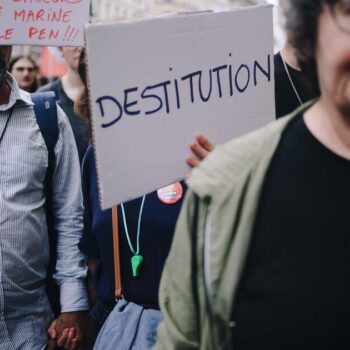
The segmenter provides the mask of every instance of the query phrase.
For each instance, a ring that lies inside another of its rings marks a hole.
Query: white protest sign
[[[90,88],[93,117],[93,134],[101,203],[103,209],[134,198],[184,178],[190,170],[184,161],[190,152],[189,143],[201,132],[216,144],[221,143],[264,125],[275,118],[274,89],[272,7],[268,5],[248,8],[229,12],[171,16],[142,21],[111,24],[89,25],[86,32]]]
[[[0,0],[0,45],[31,45],[54,46],[84,46],[84,26],[89,20],[89,12],[90,0]]]

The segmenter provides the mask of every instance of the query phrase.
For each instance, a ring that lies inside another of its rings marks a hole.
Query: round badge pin
[[[158,190],[157,193],[159,200],[163,203],[169,205],[177,203],[182,198],[183,194],[183,188],[180,182],[178,182],[171,185],[170,185]]]

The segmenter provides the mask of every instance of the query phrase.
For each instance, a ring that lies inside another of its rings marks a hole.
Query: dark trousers
[[[99,299],[97,299],[90,313],[89,322],[88,328],[86,333],[87,337],[87,350],[93,350],[94,345],[98,335],[104,323],[113,309],[116,304],[107,304]]]

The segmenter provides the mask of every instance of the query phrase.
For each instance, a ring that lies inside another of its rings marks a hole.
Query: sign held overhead
[[[84,27],[89,19],[89,10],[90,2],[86,0],[0,0],[0,45],[31,45],[54,46],[84,46]]]
[[[262,126],[275,118],[274,96],[272,7],[268,5],[217,13],[204,13],[163,17],[149,20],[111,24],[89,25],[86,32],[89,75],[93,117],[93,133],[101,202],[100,206],[104,209],[147,193],[184,178],[189,170],[185,162],[190,143],[198,133],[202,133],[218,144]]]

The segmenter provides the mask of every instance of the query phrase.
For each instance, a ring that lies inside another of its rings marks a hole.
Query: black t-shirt
[[[350,349],[350,220],[349,209],[350,187],[350,161],[336,155],[320,143],[308,130],[302,117],[298,117],[285,132],[267,173],[263,187],[254,228],[252,241],[245,268],[238,291],[233,318],[237,322],[233,335],[236,350],[306,350]]]
[[[275,95],[276,115],[276,119],[287,115],[292,112],[301,105],[299,100],[296,94],[290,81],[283,63],[282,58],[280,53],[276,53],[274,57],[275,73]],[[311,89],[308,89],[305,76],[302,72],[294,69],[291,66],[287,65],[288,70],[291,78],[301,100],[304,103],[319,96],[311,92]]]
[[[73,131],[78,151],[80,161],[81,163],[84,156],[89,143],[89,127],[87,122],[84,118],[80,117],[74,113],[74,103],[66,94],[63,89],[61,79],[58,79],[53,82],[44,86],[38,90],[41,92],[48,91],[52,91],[55,93],[58,105],[61,107],[66,114],[68,118]]]

